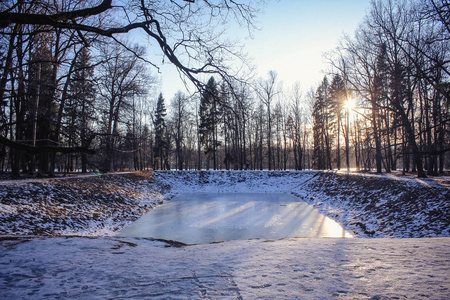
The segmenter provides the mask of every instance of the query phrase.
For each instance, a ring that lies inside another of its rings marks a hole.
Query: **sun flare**
[[[344,107],[345,109],[350,111],[356,108],[357,106],[356,100],[352,98],[348,98],[344,103]]]

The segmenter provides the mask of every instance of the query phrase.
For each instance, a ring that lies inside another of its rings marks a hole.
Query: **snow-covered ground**
[[[68,235],[97,236],[110,235],[132,222],[166,199],[161,193],[158,187],[153,182],[153,174],[149,172],[139,172],[135,173],[82,176],[75,177],[8,181],[0,181],[0,235]]]
[[[157,184],[168,189],[167,195],[188,192],[229,192],[246,193],[250,192],[259,193],[275,193],[277,192],[284,193],[293,191],[299,188],[319,174],[317,171],[160,171],[155,173],[155,180]]]
[[[220,172],[165,172],[122,174],[65,179],[9,182],[0,183],[0,295],[0,299],[296,299],[450,299],[449,187],[444,184],[446,180],[418,180],[410,177],[326,172],[249,172],[226,171]],[[352,239],[328,239],[295,238],[276,240],[245,240],[188,246],[172,241],[159,241],[142,238],[122,238],[110,236],[161,202],[185,192],[288,192],[313,205],[325,214],[335,219],[360,238]],[[418,237],[440,236],[440,238],[400,239],[393,237]],[[54,237],[67,234],[85,237]],[[365,237],[392,237],[374,239]]]
[[[132,238],[58,238],[4,240],[0,242],[0,299],[7,299],[450,299],[450,248],[449,238],[411,239],[287,239],[273,241],[251,240],[181,247],[166,247],[172,245],[163,242]]]

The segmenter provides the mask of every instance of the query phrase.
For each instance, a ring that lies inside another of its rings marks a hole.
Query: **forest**
[[[252,6],[234,1],[123,1],[123,7],[114,6],[114,1],[34,1],[8,0],[0,3],[0,172],[11,172],[15,178],[24,175],[54,176],[56,172],[106,172],[124,170],[190,170],[194,169],[233,170],[331,170],[335,169],[382,172],[414,172],[420,177],[440,174],[450,169],[450,5],[447,0],[406,1],[374,0],[353,36],[345,36],[324,56],[330,67],[322,81],[305,92],[300,83],[290,87],[284,87],[275,70],[263,75],[246,76],[226,65],[243,56],[204,27],[214,27],[216,18],[233,17],[250,28],[255,11]],[[180,91],[173,95],[159,94],[155,75],[158,65],[147,58],[148,47],[159,48],[164,58],[176,66],[185,80],[192,82],[198,88],[191,94]],[[130,37],[132,31],[140,29],[150,41],[137,44]]]

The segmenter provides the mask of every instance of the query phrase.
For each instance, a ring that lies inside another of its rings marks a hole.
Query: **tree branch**
[[[78,18],[83,18],[91,16],[100,14],[112,8],[112,0],[103,0],[101,4],[94,7],[66,12],[59,13],[51,15],[35,14],[26,13],[22,13],[0,12],[0,28],[4,28],[13,23],[19,24],[23,24],[54,25],[59,23],[65,21]]]
[[[4,136],[0,135],[0,144],[4,144],[12,149],[25,151],[31,154],[36,154],[42,152],[53,152],[70,153],[74,153],[78,152],[90,154],[95,154],[94,150],[81,147],[67,147],[45,146],[37,146],[29,145],[15,141],[12,141]]]

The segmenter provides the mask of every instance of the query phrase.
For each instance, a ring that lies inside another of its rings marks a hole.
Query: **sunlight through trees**
[[[225,20],[237,22],[248,29],[252,28],[259,3],[230,1],[151,1],[136,5],[134,0],[125,1],[123,8],[110,0],[89,3],[72,1],[46,1],[25,3],[11,0],[0,3],[0,101],[0,165],[2,171],[11,171],[15,177],[25,174],[52,176],[54,172],[93,171],[109,171],[129,169],[307,169],[375,171],[379,173],[395,171],[416,172],[419,177],[439,174],[449,169],[450,131],[449,7],[446,1],[397,1],[381,0],[373,1],[369,10],[352,37],[344,35],[336,49],[327,54],[330,70],[319,84],[303,93],[299,83],[291,87],[284,87],[275,69],[264,75],[247,76],[245,56],[237,45],[221,39],[221,34],[227,30]],[[156,92],[159,84],[154,74],[162,63],[150,60],[146,54],[150,48],[161,53],[167,61],[175,65],[184,79],[193,83],[197,90],[187,94],[163,95]],[[148,38],[146,46],[133,43],[131,32],[139,30]]]

